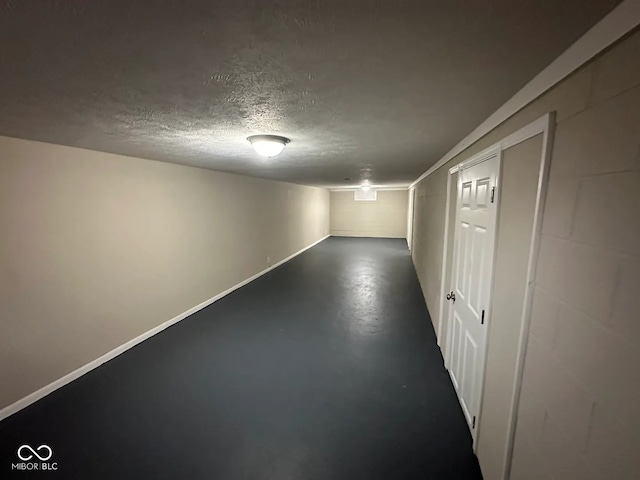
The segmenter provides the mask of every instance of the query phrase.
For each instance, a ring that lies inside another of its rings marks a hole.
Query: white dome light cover
[[[290,141],[288,138],[274,135],[256,135],[246,138],[252,145],[256,152],[261,155],[267,157],[274,157],[281,153],[284,148]]]

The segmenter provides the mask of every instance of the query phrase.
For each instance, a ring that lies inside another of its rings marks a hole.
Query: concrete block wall
[[[557,125],[544,218],[521,400],[519,406],[511,480],[627,480],[640,478],[640,289],[640,63],[640,31],[636,30],[519,112],[418,184],[416,190],[415,232],[412,255],[435,327],[441,321],[438,317],[446,191],[446,171],[550,111],[556,111]]]
[[[558,122],[552,159],[548,195],[543,222],[543,230],[515,445],[512,480],[536,479],[579,480],[604,479],[628,480],[640,478],[640,287],[640,84],[640,35],[636,33],[583,69],[590,85],[583,110]]]

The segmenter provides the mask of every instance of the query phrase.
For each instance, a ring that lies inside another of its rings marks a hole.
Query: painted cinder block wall
[[[329,234],[329,194],[328,190],[50,144],[0,137],[0,331],[0,408],[5,407],[243,281]]]
[[[587,64],[418,184],[416,194],[413,257],[436,330],[438,323],[447,169],[502,139],[547,112],[557,111],[557,122],[543,226],[521,398],[519,406],[511,480],[599,480],[603,479],[636,480],[640,472],[640,248],[640,113],[640,33],[636,30]]]
[[[406,238],[407,228],[408,193],[406,189],[401,190],[377,190],[377,201],[354,201],[354,191],[330,191],[330,230],[332,236],[363,237]]]

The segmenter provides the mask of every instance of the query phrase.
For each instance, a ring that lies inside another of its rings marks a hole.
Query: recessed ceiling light
[[[274,135],[255,135],[247,138],[247,139],[252,145],[256,152],[261,155],[267,157],[273,157],[278,155],[290,141],[288,138]]]

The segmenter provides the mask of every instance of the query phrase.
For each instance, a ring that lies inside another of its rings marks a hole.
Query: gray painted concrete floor
[[[471,438],[442,360],[414,269],[404,240],[331,238],[284,265],[136,347],[26,409],[0,423],[0,477],[86,479],[303,479],[472,479],[482,478],[471,448]],[[18,445],[51,445],[58,468],[57,472],[11,472]]]

